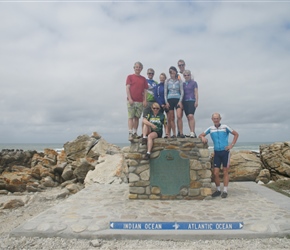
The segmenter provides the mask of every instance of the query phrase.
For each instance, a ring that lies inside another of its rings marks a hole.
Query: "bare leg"
[[[176,131],[175,122],[174,120],[175,120],[174,114],[174,110],[170,110],[168,113],[168,121],[169,127],[172,131],[173,135],[177,136],[176,135]],[[170,130],[169,131],[170,133]]]
[[[133,118],[128,118],[128,127],[129,131],[132,131],[133,129]]]
[[[181,133],[179,134],[183,134],[183,123],[182,119],[183,115],[183,110],[181,108],[177,108],[176,112],[177,116],[177,123],[178,131]]]
[[[148,135],[150,131],[150,127],[148,125],[144,124],[143,127],[142,131],[143,137],[144,137]]]
[[[137,133],[139,122],[139,118],[138,117],[134,117],[133,120],[133,129],[135,129],[136,133]]]
[[[224,187],[227,187],[229,182],[228,168],[227,167],[223,167],[223,177]]]
[[[189,125],[190,132],[195,132],[195,122],[194,115],[193,114],[189,114],[187,117],[188,121],[188,125]]]
[[[216,187],[219,187],[220,185],[220,180],[219,175],[220,169],[215,167],[213,172],[214,174],[214,181],[216,185]]]
[[[157,138],[158,136],[156,132],[151,132],[148,136],[147,147],[147,151],[150,152],[151,152],[153,145],[153,139]]]

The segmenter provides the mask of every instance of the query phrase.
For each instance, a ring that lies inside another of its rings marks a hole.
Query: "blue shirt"
[[[210,134],[211,137],[214,144],[214,150],[217,151],[222,151],[227,149],[224,148],[228,146],[228,141],[229,133],[231,133],[234,131],[229,126],[220,124],[219,127],[211,126],[207,129],[204,131],[205,135]]]
[[[154,95],[153,91],[157,84],[157,82],[156,82],[152,79],[147,79],[148,86],[147,93],[147,101],[150,102],[155,102]]]
[[[164,84],[165,83],[161,82],[155,86],[154,91],[154,97],[156,101],[160,106],[160,107],[165,104],[167,103],[165,103],[164,94]]]

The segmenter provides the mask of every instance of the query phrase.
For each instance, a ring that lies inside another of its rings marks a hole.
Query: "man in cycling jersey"
[[[216,190],[212,195],[212,197],[222,196],[222,198],[226,198],[228,194],[228,189],[229,177],[228,172],[230,161],[230,151],[234,146],[239,136],[237,132],[228,126],[220,123],[221,117],[219,113],[213,113],[212,116],[213,126],[211,126],[199,135],[203,143],[207,143],[208,139],[204,137],[209,134],[211,137],[214,144],[214,167],[213,171],[214,177],[214,181],[216,185]],[[220,180],[219,175],[221,164],[223,165],[223,177],[224,189],[222,193],[220,187]],[[228,139],[230,132],[234,137],[232,143],[228,145]]]

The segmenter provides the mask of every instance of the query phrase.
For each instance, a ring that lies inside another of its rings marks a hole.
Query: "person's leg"
[[[135,102],[134,104],[135,106],[134,111],[135,113],[133,119],[133,135],[136,140],[138,137],[137,133],[139,124],[139,120],[143,112],[143,103],[139,102]]]
[[[180,136],[184,135],[183,134],[183,123],[182,119],[183,115],[183,110],[181,108],[177,108],[176,112],[177,116],[177,121],[178,131],[180,132]]]
[[[145,117],[150,113],[152,104],[154,103],[152,102],[147,102],[147,106],[143,109],[143,113],[142,117]],[[142,121],[142,127],[143,129],[143,125],[144,125]]]
[[[189,127],[190,131],[190,132],[194,132],[194,118],[193,114],[189,114],[187,117]]]
[[[217,188],[220,187],[220,177],[219,179],[220,168],[216,167],[214,167],[214,172],[213,170],[214,177],[214,181]]]
[[[174,114],[174,110],[170,110],[168,113],[168,121],[169,129],[170,129],[171,129],[172,131],[172,135],[176,136],[175,125],[175,121],[174,121],[175,119]],[[170,130],[169,130],[169,135],[170,134]]]
[[[214,168],[213,170],[214,180],[216,187],[217,190],[212,194],[212,197],[216,197],[221,195],[220,186],[220,180],[219,176],[220,170],[221,162],[219,154],[219,152],[215,151],[214,154]]]
[[[148,133],[149,135],[150,127],[148,125],[144,124],[143,127],[142,132],[143,136],[144,137],[142,138],[147,137]]]
[[[226,190],[223,190],[227,192],[227,188],[229,183],[229,179],[228,168],[227,167],[223,167],[223,178],[224,188],[226,188]]]
[[[138,117],[134,117],[133,120],[133,129],[134,133],[137,133],[138,129],[139,122],[139,118]]]
[[[128,124],[129,136],[129,140],[132,140],[133,138],[133,124],[134,110],[133,105],[135,104],[130,105],[129,101],[128,103],[127,101],[127,105],[128,119]]]
[[[151,151],[153,146],[153,139],[158,137],[158,134],[156,132],[152,132],[148,134],[147,143],[147,152],[144,158],[145,160],[149,160],[150,158]]]
[[[129,133],[131,131],[132,134],[133,130],[133,118],[128,118],[128,125]]]
[[[151,132],[148,136],[147,149],[147,153],[149,153],[150,155],[153,145],[153,140],[158,137],[158,134],[155,132]]]
[[[223,178],[224,188],[223,193],[221,197],[224,198],[228,197],[227,196],[228,190],[229,178],[228,169],[229,171],[230,157],[230,151],[224,151],[223,156],[222,163],[223,161]]]

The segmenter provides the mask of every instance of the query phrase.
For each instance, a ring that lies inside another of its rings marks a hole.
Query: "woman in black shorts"
[[[172,130],[173,136],[172,134],[171,138],[176,138],[176,134],[175,119],[174,109],[176,109],[177,123],[178,130],[180,133],[180,137],[182,138],[186,137],[183,134],[183,128],[182,117],[183,109],[182,102],[184,93],[183,90],[183,85],[182,81],[178,78],[178,73],[177,69],[173,66],[169,67],[170,78],[166,80],[164,88],[164,96],[166,104],[166,106],[169,110],[168,115],[168,130],[170,135],[170,130]]]

